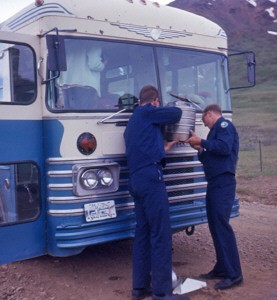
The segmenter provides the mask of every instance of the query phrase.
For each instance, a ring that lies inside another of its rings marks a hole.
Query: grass
[[[277,176],[277,83],[272,83],[269,85],[261,84],[253,88],[237,90],[232,90],[233,116],[233,121],[239,133],[240,139],[240,147],[239,160],[237,170],[237,177],[244,177],[267,176]]]

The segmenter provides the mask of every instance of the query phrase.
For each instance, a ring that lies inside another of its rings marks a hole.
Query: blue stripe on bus
[[[44,143],[45,158],[52,157],[61,157],[60,148],[61,143],[64,132],[64,128],[62,124],[62,123],[57,120],[47,120],[43,122]]]
[[[37,162],[41,161],[44,156],[47,155],[54,157],[60,157],[60,146],[64,130],[63,126],[60,122],[56,120],[44,121],[44,123],[39,120],[0,120],[0,161],[3,162],[12,161],[33,160]],[[43,153],[45,149],[47,153]]]
[[[51,13],[59,13],[72,15],[74,15],[61,5],[56,3],[48,3],[50,4],[45,4],[44,6],[37,8],[38,7],[31,9],[15,19],[8,23],[7,26],[11,29],[13,29],[40,15]],[[60,9],[61,7],[62,11],[58,10],[48,10],[51,9]],[[46,10],[45,12],[41,12],[42,10]],[[31,18],[27,18],[30,16],[32,16]],[[42,13],[37,13],[40,12]]]
[[[1,162],[6,161],[14,161],[29,160],[40,161],[42,153],[42,122],[38,120],[0,120],[0,158]]]
[[[50,13],[55,13],[64,14],[64,12],[58,11],[51,10],[53,11],[49,11],[37,14],[33,16],[28,19],[26,19],[20,23],[17,23],[17,24],[13,26],[9,26],[9,29],[13,30],[14,29],[15,29],[21,25],[27,22],[40,15],[42,15]]]

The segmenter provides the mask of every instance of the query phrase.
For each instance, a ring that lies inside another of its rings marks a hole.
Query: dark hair
[[[222,115],[222,111],[220,106],[217,104],[210,104],[212,105],[208,105],[203,111],[203,113],[208,113],[206,112],[210,111],[214,112],[220,115]]]
[[[142,88],[139,95],[140,104],[149,103],[153,101],[157,98],[159,98],[159,94],[158,90],[154,86],[148,85]]]

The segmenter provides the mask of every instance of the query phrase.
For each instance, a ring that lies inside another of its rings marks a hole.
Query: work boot
[[[150,288],[146,288],[142,289],[133,289],[132,292],[132,300],[141,300],[147,297],[153,296],[152,295],[152,289]]]

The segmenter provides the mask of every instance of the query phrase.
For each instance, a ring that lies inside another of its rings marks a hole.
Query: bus
[[[134,202],[128,190],[128,172],[123,134],[130,117],[137,104],[140,90],[144,85],[153,85],[159,89],[161,106],[170,105],[178,99],[187,98],[197,102],[195,128],[197,135],[206,137],[207,132],[201,119],[201,110],[208,104],[217,103],[221,106],[225,117],[231,119],[232,114],[230,94],[227,38],[223,28],[201,16],[146,0],[54,0],[37,0],[0,25],[0,241],[0,263],[6,263],[48,254],[54,256],[67,256],[79,254],[87,247],[99,243],[132,238],[135,230]],[[192,234],[196,225],[207,222],[205,204],[206,182],[202,166],[197,157],[197,152],[185,143],[177,143],[167,154],[164,173],[170,206],[170,219],[173,232],[186,230],[187,234]],[[249,85],[254,85],[255,57],[249,52],[246,56]],[[239,216],[239,199],[235,198],[232,217]]]

